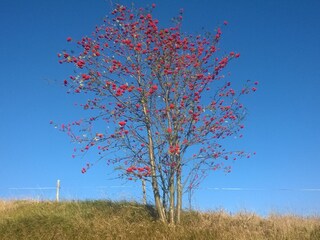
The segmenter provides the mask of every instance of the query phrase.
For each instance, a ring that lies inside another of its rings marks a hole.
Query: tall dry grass
[[[136,203],[126,202],[96,201],[64,202],[59,203],[51,202],[19,201],[0,201],[0,239],[10,240],[37,239],[57,239],[61,240],[80,239],[183,239],[205,239],[234,240],[250,239],[254,240],[265,239],[271,240],[276,239],[300,240],[307,239],[320,240],[320,218],[316,217],[305,218],[296,216],[288,216],[272,215],[267,218],[262,218],[254,214],[246,213],[240,213],[232,216],[222,211],[204,213],[188,211],[183,213],[181,225],[173,227],[166,226],[157,221],[154,209],[150,206],[144,206]]]

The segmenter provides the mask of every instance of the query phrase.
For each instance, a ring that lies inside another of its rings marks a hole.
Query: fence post
[[[146,186],[145,179],[142,178],[142,184],[143,198],[143,204],[146,205],[147,203],[146,190]]]
[[[60,180],[57,180],[56,191],[56,202],[59,202],[60,198],[59,200],[60,194]]]

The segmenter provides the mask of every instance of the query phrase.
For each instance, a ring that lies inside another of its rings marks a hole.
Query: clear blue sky
[[[180,8],[184,8],[184,31],[195,33],[200,32],[202,27],[209,31],[226,20],[230,23],[224,31],[222,46],[226,51],[235,50],[241,53],[241,58],[237,62],[230,65],[228,69],[232,74],[229,80],[234,81],[256,80],[260,82],[259,92],[247,98],[246,105],[249,110],[244,137],[240,144],[245,150],[258,152],[254,158],[240,160],[234,164],[232,173],[226,175],[221,172],[215,172],[203,182],[202,188],[194,194],[193,206],[198,209],[215,209],[221,207],[231,211],[244,209],[264,214],[271,211],[305,214],[320,213],[320,191],[303,191],[303,189],[320,189],[320,36],[320,2],[315,0],[265,0],[226,0],[222,1],[206,0],[173,1],[167,0],[156,0],[157,7],[154,14],[164,25],[177,14]],[[110,170],[102,163],[83,175],[80,171],[85,161],[71,158],[73,147],[67,136],[52,127],[48,121],[67,122],[80,118],[82,112],[73,106],[74,98],[66,94],[62,84],[63,79],[69,75],[67,68],[58,64],[56,54],[67,46],[66,39],[69,35],[76,39],[91,33],[94,28],[110,10],[109,1],[99,0],[57,0],[53,1],[31,0],[0,0],[0,24],[1,28],[0,49],[0,98],[0,198],[40,197],[41,198],[54,197],[54,190],[19,190],[10,188],[45,187],[54,187],[56,180],[61,178],[62,186],[62,198],[139,198],[140,186],[126,183],[121,187],[121,182],[114,180],[108,180]],[[242,191],[214,190],[207,188],[234,188],[246,188]],[[144,6],[151,1],[138,1],[137,6]],[[125,5],[132,1],[120,1]],[[96,188],[103,185],[107,188]]]

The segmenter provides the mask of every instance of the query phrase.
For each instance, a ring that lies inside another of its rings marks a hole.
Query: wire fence
[[[262,208],[269,204],[271,206],[276,206],[279,198],[282,202],[282,206],[286,206],[291,204],[291,209],[296,210],[297,206],[303,205],[306,209],[302,209],[299,213],[312,212],[320,215],[320,188],[256,188],[234,187],[198,187],[193,193],[189,193],[184,196],[184,207],[191,209],[201,209],[203,205],[215,208],[220,207],[228,209],[235,205],[240,205],[243,203],[244,208],[253,205],[257,202],[261,203]],[[44,187],[18,187],[0,188],[0,199],[9,200],[20,200],[22,199],[59,201],[78,200],[99,200],[104,199],[116,201],[121,200],[152,204],[153,202],[153,195],[151,186],[141,185],[137,184],[133,185],[93,186],[81,186],[71,187],[65,186],[58,180],[54,186]],[[262,207],[262,201],[265,205]]]
[[[320,188],[247,188],[233,187],[221,188],[210,187],[206,188],[198,188],[201,189],[211,190],[220,191],[294,191],[307,192],[311,191],[312,192],[320,192]]]
[[[141,201],[146,204],[147,200],[151,201],[150,189],[146,187],[146,183],[142,183],[141,187],[137,186],[135,187],[128,185],[97,186],[64,186],[58,179],[55,187],[51,186],[31,187],[10,187],[6,188],[0,187],[0,199],[7,200],[23,200],[27,199],[38,200],[49,200],[53,201],[68,200],[84,200],[105,199],[116,200]]]
[[[61,187],[60,183],[58,179],[55,187],[14,187],[2,188],[2,190],[7,190],[12,192],[17,191],[29,191],[34,192],[38,191],[44,195],[44,191],[55,191],[55,195],[56,200],[59,201],[60,197],[60,192],[61,188],[62,188],[67,195],[73,190],[78,190],[80,189],[86,191],[91,190],[95,190],[100,191],[110,189],[129,189],[133,186],[125,185],[104,186],[84,187]],[[320,188],[255,188],[235,187],[200,187],[195,189],[195,191],[199,190],[212,191],[275,191],[280,192],[284,191],[299,192],[320,192]],[[54,196],[53,194],[49,194],[53,197]],[[146,189],[148,187],[144,186]],[[143,191],[143,189],[140,190]],[[6,196],[1,196],[4,197]]]

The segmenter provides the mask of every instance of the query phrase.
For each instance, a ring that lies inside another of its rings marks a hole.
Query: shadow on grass
[[[148,205],[150,204],[146,205],[145,204],[145,208],[152,219],[154,221],[158,220],[159,218],[159,216],[154,206],[152,205]]]

